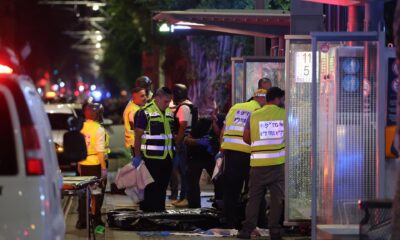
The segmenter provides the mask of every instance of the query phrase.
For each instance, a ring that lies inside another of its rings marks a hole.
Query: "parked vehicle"
[[[45,104],[45,110],[47,114],[51,126],[51,130],[54,142],[58,160],[61,171],[76,171],[76,163],[71,163],[67,161],[64,157],[63,138],[64,134],[68,131],[70,127],[67,120],[77,118],[77,114],[74,108],[69,104]]]
[[[61,196],[62,178],[57,159],[49,121],[45,112],[42,101],[30,79],[25,76],[13,74],[11,67],[5,72],[6,66],[0,64],[0,110],[1,114],[0,123],[0,154],[0,239],[36,239],[55,240],[64,239],[65,226],[61,204]]]

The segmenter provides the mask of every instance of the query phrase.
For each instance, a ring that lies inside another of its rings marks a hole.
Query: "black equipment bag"
[[[81,161],[86,159],[87,155],[87,151],[85,139],[84,135],[80,133],[80,131],[73,130],[65,133],[63,137],[64,153],[63,155],[64,159],[70,162],[76,162]]]

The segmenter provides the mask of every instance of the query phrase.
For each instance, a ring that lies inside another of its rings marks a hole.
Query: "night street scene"
[[[0,0],[0,240],[161,239],[195,239],[346,240],[400,240],[400,133],[398,129],[400,102],[400,3],[396,0]]]

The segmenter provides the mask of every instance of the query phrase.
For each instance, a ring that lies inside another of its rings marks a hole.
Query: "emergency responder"
[[[151,90],[152,80],[147,76],[140,76],[142,77],[138,77],[135,81],[135,87],[145,88],[143,89],[145,89],[147,101],[150,101],[152,99],[153,95],[152,91]]]
[[[263,89],[267,90],[271,88],[272,87],[272,83],[270,79],[266,77],[262,77],[264,78],[259,79],[258,84],[258,89]]]
[[[78,167],[78,173],[82,176],[96,176],[105,180],[107,176],[107,171],[105,159],[106,149],[106,134],[105,130],[98,121],[102,118],[103,108],[101,104],[95,103],[86,103],[83,110],[85,121],[80,132],[84,135],[87,149],[87,158],[84,160],[79,162]],[[94,220],[95,226],[104,224],[101,218],[101,204],[104,198],[104,194],[105,184],[100,184],[102,188],[102,194],[93,195],[94,203]],[[86,228],[86,199],[84,196],[80,196],[78,209],[79,215],[76,227],[79,228]]]
[[[201,208],[200,186],[199,182],[203,169],[206,170],[210,177],[212,176],[215,164],[214,157],[220,147],[219,140],[219,132],[223,125],[223,120],[217,123],[218,119],[210,116],[206,116],[198,119],[190,134],[183,139],[187,145],[189,154],[187,157],[187,173],[188,187],[187,192],[188,208]],[[214,183],[214,188],[215,196],[218,196],[218,185]]]
[[[286,114],[284,108],[284,91],[277,87],[273,87],[268,90],[266,98],[267,104],[262,108],[257,110],[252,113],[244,131],[243,140],[247,143],[251,144],[251,148],[249,198],[246,208],[246,219],[243,224],[243,227],[238,235],[238,238],[250,239],[252,231],[256,228],[257,221],[259,214],[260,204],[268,188],[270,192],[270,209],[268,219],[268,229],[272,240],[281,240],[281,231],[280,220],[283,207],[284,195],[284,182],[285,144],[285,132]]]
[[[131,99],[128,103],[123,113],[123,117],[125,133],[125,147],[129,149],[131,151],[131,155],[134,156],[134,117],[137,111],[146,104],[147,99],[145,89],[141,87],[135,87],[132,91],[132,97]]]
[[[268,89],[272,87],[272,83],[270,79],[266,77],[264,77],[258,80],[258,89],[264,89],[268,91]],[[250,101],[253,100],[253,97],[251,97],[251,98],[246,101],[248,102]]]
[[[187,147],[183,140],[185,136],[186,136],[191,132],[193,119],[196,118],[197,119],[197,112],[194,107],[192,102],[188,98],[188,91],[186,86],[182,84],[175,84],[172,89],[173,97],[173,101],[176,106],[175,115],[174,117],[176,130],[174,133],[175,134],[176,150],[175,160],[174,162],[178,165],[174,165],[173,168],[178,170],[177,172],[179,173],[181,185],[179,201],[173,201],[172,204],[176,207],[188,207],[188,201],[186,197],[188,184],[188,180],[186,175],[187,169]],[[196,116],[192,116],[195,114]],[[177,171],[173,171],[173,173]]]
[[[165,206],[166,190],[170,179],[172,168],[172,160],[174,156],[174,139],[172,134],[174,122],[173,114],[168,107],[172,97],[172,93],[170,89],[163,87],[156,91],[154,99],[142,109],[137,112],[135,119],[135,156],[131,163],[137,168],[143,159],[150,173],[154,180],[154,182],[146,186],[144,193],[144,199],[140,204],[140,209],[147,212],[160,211],[165,210]]]
[[[221,146],[221,150],[225,157],[224,161],[223,176],[223,211],[225,218],[224,228],[236,228],[239,226],[238,211],[238,204],[242,188],[245,180],[248,176],[250,165],[250,146],[242,140],[245,123],[253,111],[261,107],[265,104],[266,89],[257,89],[254,94],[254,99],[249,102],[235,104],[229,111],[226,118],[223,133],[223,138]]]

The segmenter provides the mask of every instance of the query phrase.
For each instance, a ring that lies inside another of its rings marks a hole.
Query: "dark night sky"
[[[24,45],[29,41],[32,51],[30,55],[22,64],[28,74],[36,81],[44,71],[58,68],[61,74],[67,77],[72,77],[77,64],[84,65],[79,57],[82,53],[70,48],[73,43],[77,41],[62,33],[67,30],[83,30],[76,18],[74,8],[70,7],[38,4],[38,0],[11,0],[6,6],[6,10],[0,11],[0,27],[4,31],[0,31],[0,36],[3,40],[3,44],[13,47],[18,54]],[[0,4],[0,9],[4,3]],[[6,19],[6,22],[1,20]]]

